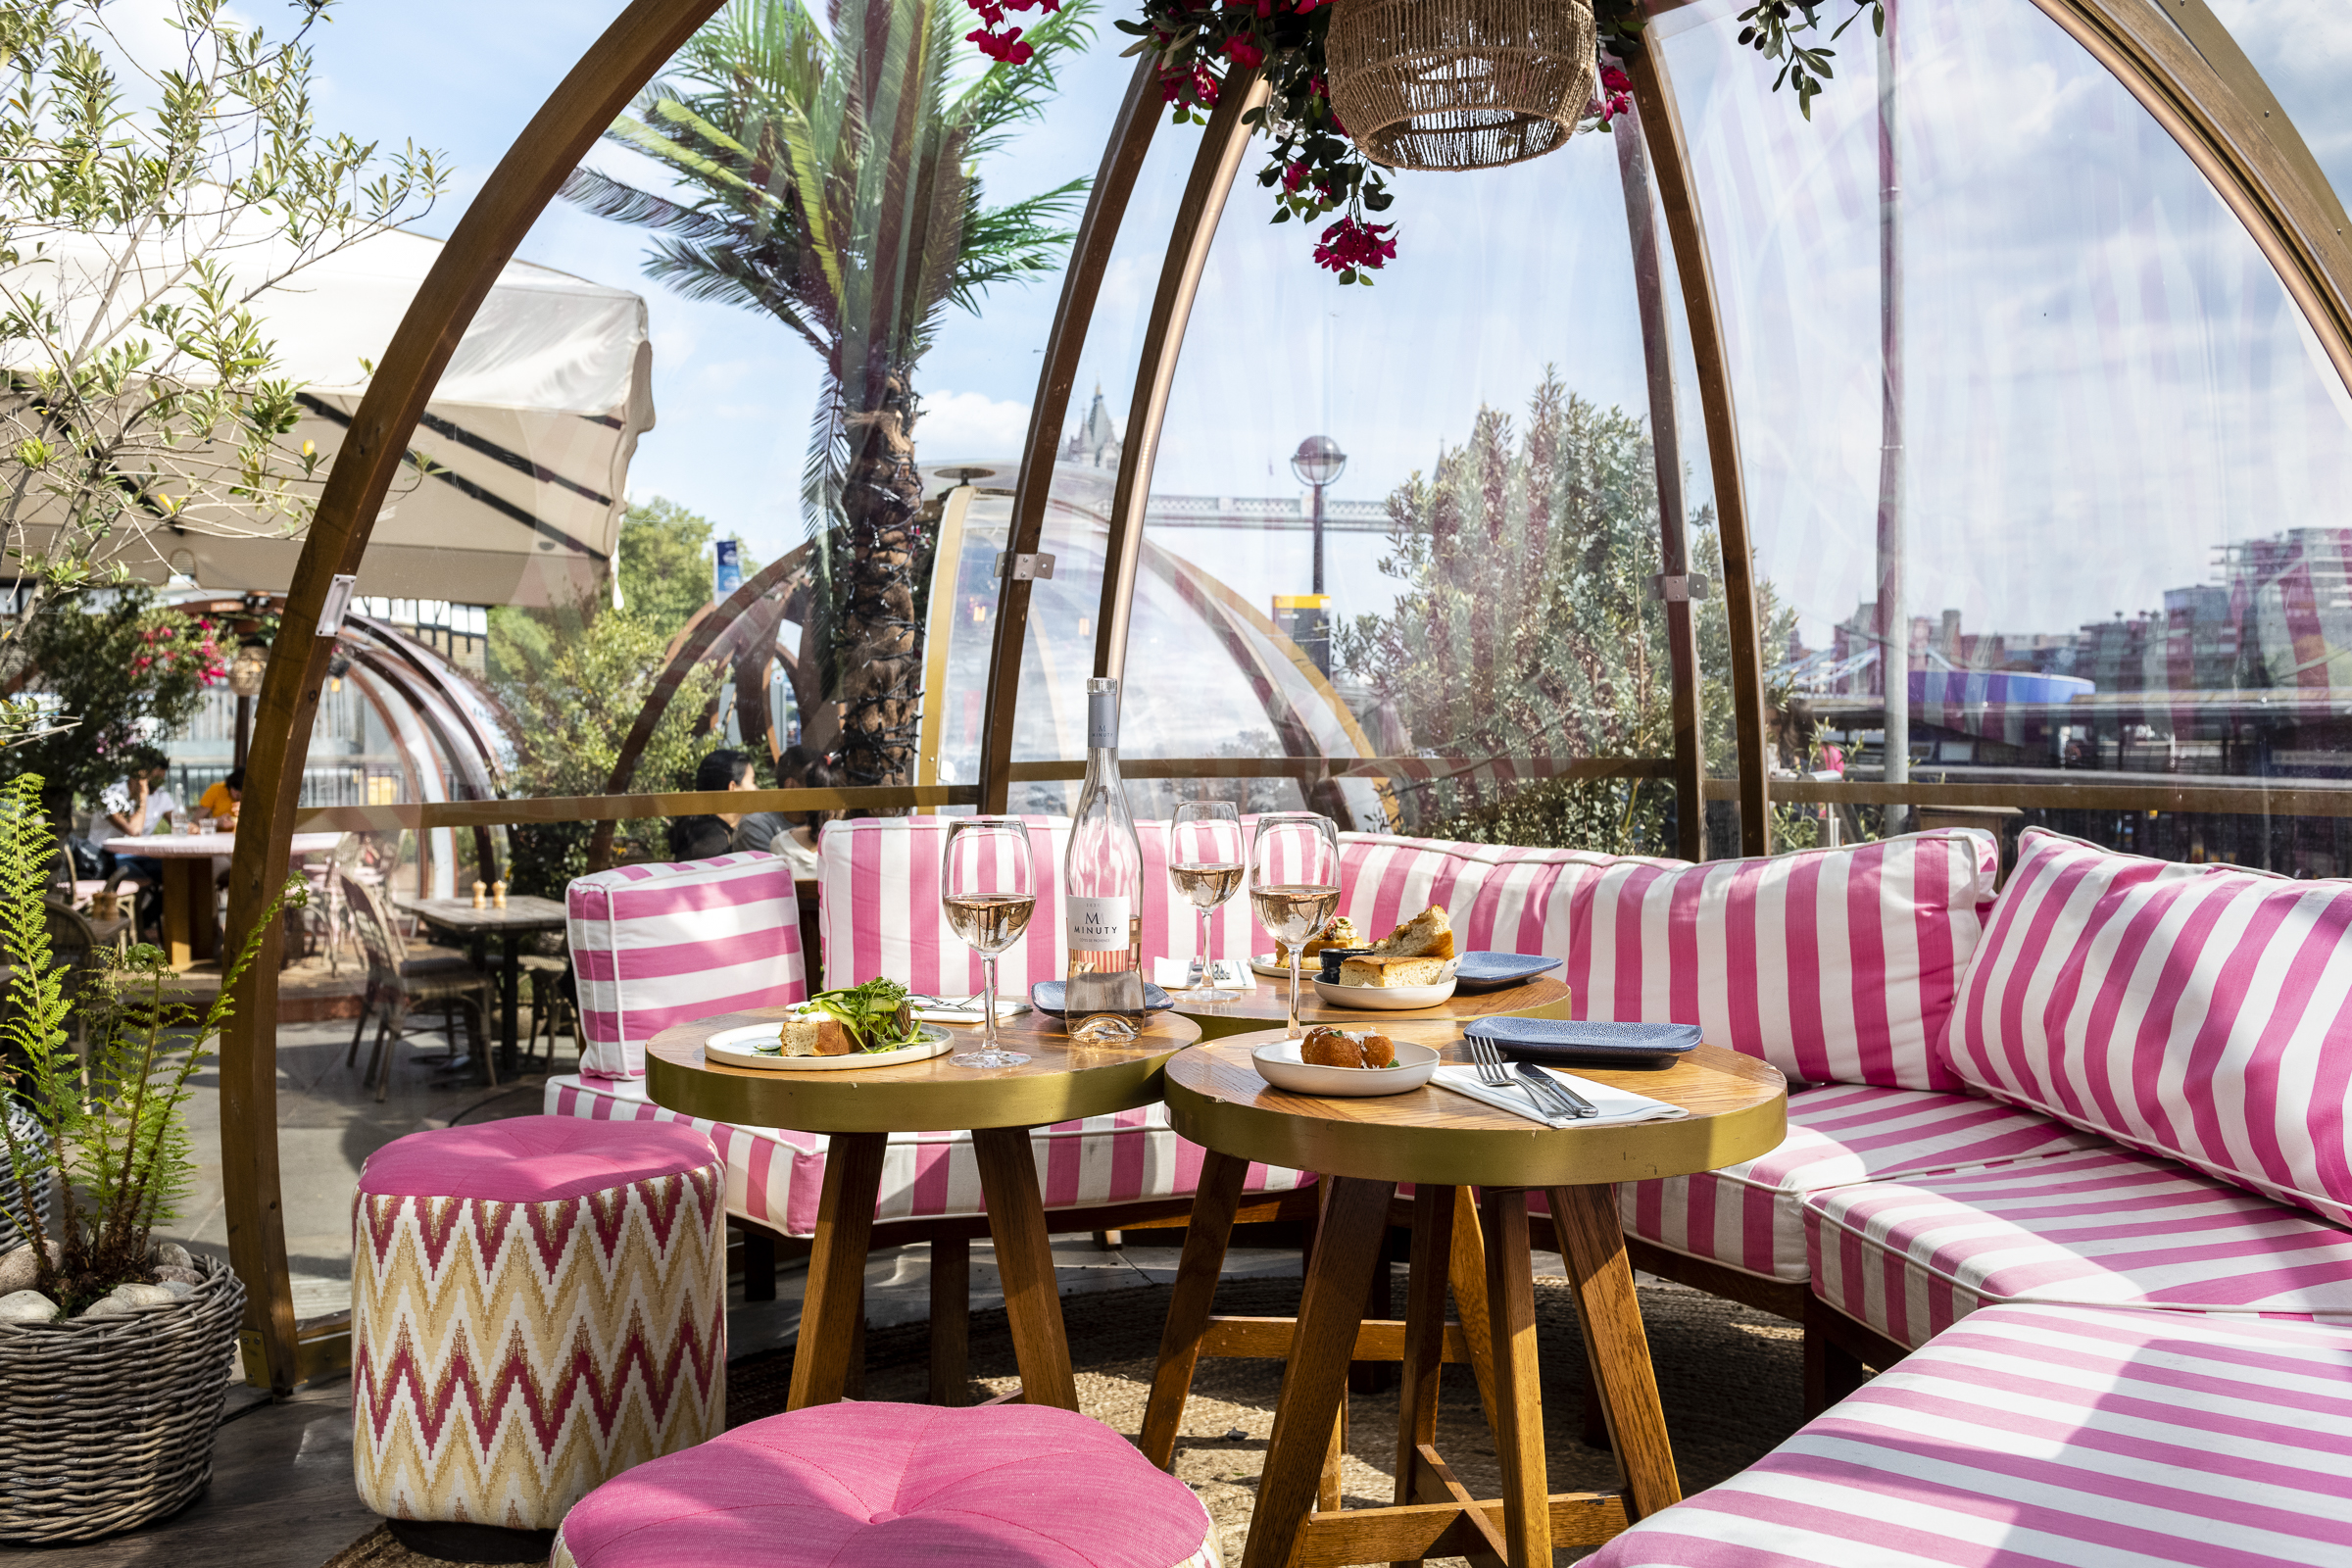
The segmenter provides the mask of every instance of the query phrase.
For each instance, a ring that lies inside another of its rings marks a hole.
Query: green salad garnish
[[[875,1053],[900,1049],[924,1039],[910,1012],[903,1030],[899,1019],[908,994],[906,986],[886,978],[877,978],[856,987],[831,990],[813,995],[806,1005],[838,1020],[862,1052]]]

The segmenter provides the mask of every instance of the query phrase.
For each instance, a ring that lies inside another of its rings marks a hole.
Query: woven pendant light
[[[1498,167],[1538,156],[1566,143],[1593,93],[1596,78],[1594,20],[1588,0],[1337,0],[1325,41],[1331,102],[1348,134],[1376,163],[1396,168],[1456,171]]]

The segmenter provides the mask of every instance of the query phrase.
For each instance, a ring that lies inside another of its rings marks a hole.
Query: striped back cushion
[[[736,1009],[798,1003],[808,996],[797,902],[789,865],[767,854],[733,854],[696,861],[627,865],[576,879],[567,888],[568,935],[579,994],[583,1077],[631,1078],[643,1076],[645,1042],[670,1025]]]
[[[1936,1052],[1992,899],[1997,850],[1989,833],[1964,829],[1920,833],[1868,845],[1697,864],[1585,858],[1595,873],[1563,888],[1550,918],[1557,927],[1563,901],[1569,932],[1565,972],[1582,1018],[1697,1023],[1711,1042],[1765,1059],[1794,1079],[1935,1090],[1956,1089],[1960,1079]]]
[[[1346,912],[1368,940],[1379,939],[1434,903],[1446,906],[1459,950],[1567,956],[1566,901],[1556,898],[1564,884],[1589,879],[1602,863],[1677,864],[1681,862],[1614,861],[1583,852],[1526,849],[1360,833],[1341,834]]]
[[[2352,1223],[2352,1144],[2347,1138],[2344,1103],[2352,1085],[2352,881],[2295,881],[2230,866],[2175,864],[2118,854],[2045,830],[2029,829],[1965,985],[1944,1050],[1960,1078],[2002,1098],[2346,1223]]]
[[[982,982],[979,957],[950,930],[939,904],[939,858],[953,819],[934,817],[857,819],[829,823],[820,838],[820,921],[828,973],[841,975],[845,984],[884,975],[920,993],[958,998],[978,992]],[[1068,946],[1058,898],[1070,821],[1061,817],[1030,817],[1028,821],[1040,900],[1027,931],[999,959],[1003,995],[1020,997],[1036,982],[1064,979]],[[1141,942],[1146,964],[1160,955],[1191,956],[1199,940],[1195,908],[1175,892],[1168,875],[1168,822],[1149,820],[1136,823],[1143,858]],[[1210,945],[1214,956],[1236,958],[1264,950],[1245,894],[1232,899],[1211,916]]]

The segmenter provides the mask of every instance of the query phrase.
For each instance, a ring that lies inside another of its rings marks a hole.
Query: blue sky
[[[1962,610],[1970,630],[2048,631],[2160,605],[2166,588],[2210,579],[2215,546],[2341,515],[2352,482],[2352,409],[2245,234],[2153,122],[2026,0],[1903,0],[1910,228],[1912,611]],[[1398,178],[1401,255],[1375,290],[1339,289],[1309,266],[1298,227],[1268,227],[1265,196],[1246,177],[1228,209],[1172,396],[1155,487],[1180,494],[1295,494],[1281,461],[1304,434],[1327,428],[1353,456],[1338,495],[1374,501],[1466,431],[1481,402],[1517,408],[1549,365],[1583,395],[1644,412],[1614,146],[1595,135],[1510,171]],[[1702,0],[1662,29],[1701,173],[1743,428],[1743,460],[1762,570],[1799,610],[1812,642],[1871,592],[1878,451],[1875,141],[1868,36],[1848,33],[1837,81],[1804,122],[1727,40],[1737,0]],[[745,534],[763,556],[800,538],[797,489],[816,365],[784,329],[748,313],[679,301],[637,275],[642,234],[555,206],[521,249],[526,259],[644,292],[652,309],[659,425],[639,449],[631,491],[670,495]],[[318,42],[321,122],[395,143],[408,136],[446,149],[459,178],[427,231],[443,232],[519,127],[609,18],[598,3],[344,0]],[[1009,457],[1022,429],[1058,280],[991,294],[983,318],[955,318],[922,368],[924,459]],[[2216,0],[2339,186],[2352,173],[2352,7],[2339,0]],[[1162,127],[1110,272],[1078,391],[1101,381],[1120,422],[1167,220],[1199,132]],[[1104,18],[1105,45],[1069,71],[1055,115],[982,173],[1000,199],[1092,172],[1127,67]],[[1232,534],[1199,542],[1202,562],[1251,598],[1303,587],[1303,538]],[[1378,607],[1377,541],[1360,536],[1333,564],[1343,612]],[[1682,410],[1695,502],[1710,492],[1693,401]]]

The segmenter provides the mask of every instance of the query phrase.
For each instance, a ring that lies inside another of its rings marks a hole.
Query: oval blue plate
[[[1522,982],[1561,966],[1562,960],[1542,956],[1493,952],[1470,952],[1457,956],[1455,976],[1458,988],[1475,991],[1486,990]]]
[[[1481,1018],[1464,1028],[1465,1036],[1491,1039],[1506,1056],[1556,1065],[1651,1067],[1667,1065],[1701,1043],[1702,1034],[1697,1025],[1492,1017]]]
[[[1031,1004],[1039,1011],[1056,1017],[1064,1015],[1066,982],[1048,981],[1033,985],[1030,992]],[[1156,984],[1145,981],[1146,1011],[1171,1010],[1175,1005],[1172,997]]]

